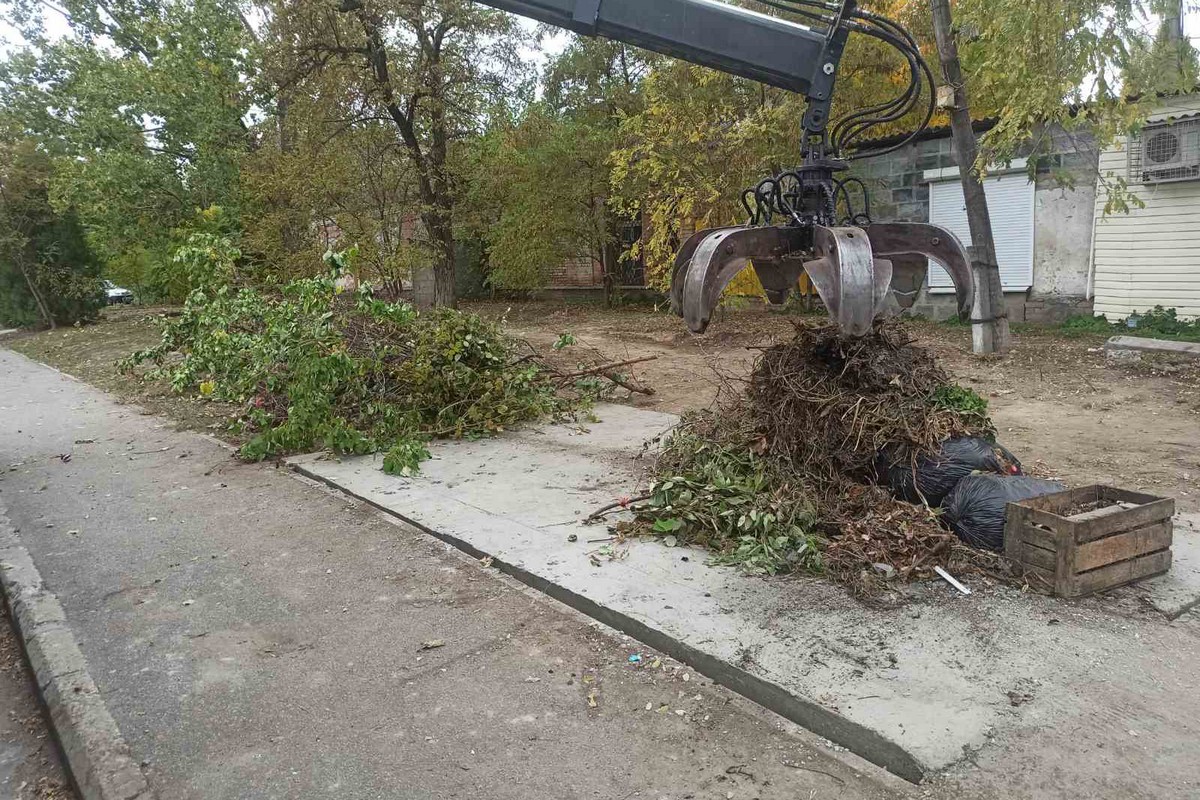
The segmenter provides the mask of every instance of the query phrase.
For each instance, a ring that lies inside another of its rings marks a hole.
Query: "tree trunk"
[[[603,212],[605,238],[600,244],[604,298],[606,307],[612,308],[615,304],[621,283],[621,248],[618,243],[620,240],[622,224],[615,214],[609,213],[607,209]]]
[[[950,112],[953,144],[963,189],[972,245],[969,249],[975,283],[975,302],[971,312],[972,318],[973,349],[975,353],[1005,353],[1010,347],[1010,333],[985,190],[975,167],[977,148],[952,22],[949,0],[930,0],[934,31],[944,79],[953,89],[954,104]]]
[[[34,299],[39,311],[48,327],[53,331],[57,326],[55,320],[39,290],[23,264],[17,264],[20,270],[30,292]]]
[[[367,9],[364,0],[340,0],[339,11],[355,13],[366,39],[365,55],[384,110],[396,125],[402,143],[417,173],[419,194],[423,207],[420,215],[435,256],[428,292],[417,289],[419,276],[414,275],[414,293],[420,306],[456,306],[455,241],[453,229],[453,195],[446,166],[449,140],[443,93],[445,88],[441,75],[443,39],[450,27],[448,17],[431,30],[426,29],[423,18],[418,18],[413,24],[421,57],[411,71],[424,75],[424,91],[428,108],[428,151],[418,132],[416,96],[410,95],[402,102],[391,80],[383,17]]]
[[[432,294],[430,299],[433,307],[456,307],[455,238],[448,208],[437,208],[422,214],[422,219],[426,227],[434,250],[435,260],[432,266]]]

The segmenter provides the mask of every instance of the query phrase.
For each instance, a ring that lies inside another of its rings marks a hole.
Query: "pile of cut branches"
[[[821,570],[867,595],[880,588],[886,579],[921,577],[959,551],[956,539],[929,508],[900,501],[874,482],[874,469],[879,453],[932,454],[945,439],[957,436],[992,436],[984,399],[954,383],[929,352],[915,345],[900,323],[879,323],[867,337],[844,340],[833,327],[812,328],[798,323],[794,338],[763,351],[741,390],[728,391],[715,409],[688,415],[660,448],[654,485],[645,502],[635,506],[636,527],[712,547],[723,561],[741,563],[754,573],[802,569]],[[688,494],[664,492],[663,486],[688,485]]]
[[[377,299],[367,287],[345,292],[337,279],[346,266],[343,256],[332,257],[328,274],[293,281],[277,291],[235,286],[233,266],[240,254],[225,240],[209,237],[181,249],[176,261],[195,287],[181,314],[167,322],[158,345],[131,355],[121,366],[142,377],[168,381],[176,391],[233,403],[242,408],[231,424],[245,438],[240,455],[251,460],[326,447],[340,453],[383,453],[386,472],[411,475],[429,454],[425,443],[437,437],[472,438],[491,435],[523,422],[574,414],[616,386],[640,385],[617,364],[607,362],[597,353],[584,354],[584,366],[569,368],[570,356],[560,353],[552,360],[534,351],[522,354],[519,343],[506,336],[496,324],[447,308],[419,314],[410,304]]]

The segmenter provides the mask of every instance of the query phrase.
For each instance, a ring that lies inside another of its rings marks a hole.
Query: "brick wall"
[[[553,267],[550,271],[549,280],[549,288],[582,288],[598,287],[603,285],[603,274],[601,266],[591,258],[586,256],[581,256],[566,261]]]

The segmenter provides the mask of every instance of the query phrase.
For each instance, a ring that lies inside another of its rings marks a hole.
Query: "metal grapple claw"
[[[878,257],[909,255],[920,255],[937,261],[950,276],[955,288],[957,305],[961,317],[969,318],[974,300],[975,286],[968,255],[956,236],[946,229],[927,223],[874,223],[865,227],[874,254]],[[924,262],[909,262],[893,276],[893,286],[898,303],[903,308],[911,307],[924,283],[927,272]]]
[[[922,223],[873,223],[864,227],[788,226],[731,226],[702,230],[689,237],[675,257],[671,287],[671,308],[684,318],[691,332],[704,332],[725,288],[746,265],[752,265],[771,303],[784,303],[802,272],[807,272],[829,313],[845,336],[861,336],[869,331],[875,318],[886,311],[893,296],[900,307],[911,307],[925,280],[926,268],[924,261],[893,262],[890,257],[910,255],[932,258],[944,267],[954,281],[960,313],[969,314],[975,293],[968,257],[955,236],[944,228]]]
[[[670,288],[670,307],[673,313],[679,316],[683,316],[683,295],[684,279],[687,270],[701,242],[710,235],[717,232],[745,227],[746,226],[724,226],[704,229],[697,231],[686,240],[677,252],[673,264]]]

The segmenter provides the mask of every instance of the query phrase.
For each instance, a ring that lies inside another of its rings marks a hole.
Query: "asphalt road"
[[[736,696],[425,536],[301,481],[275,466],[238,464],[224,448],[8,351],[0,350],[0,494],[47,586],[57,594],[98,688],[161,800],[185,798],[606,798],[884,798],[907,793],[863,764]]]

